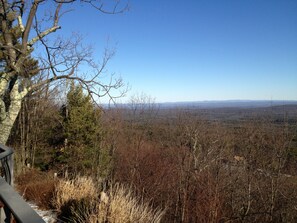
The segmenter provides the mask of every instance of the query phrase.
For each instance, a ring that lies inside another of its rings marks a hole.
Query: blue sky
[[[245,99],[260,100],[297,100],[297,0],[186,0],[182,1],[172,0],[130,0],[130,10],[124,14],[114,15],[104,15],[89,7],[80,5],[73,6],[76,10],[67,14],[61,18],[62,29],[59,33],[66,36],[73,31],[81,33],[84,37],[85,42],[94,46],[96,58],[100,59],[104,47],[108,46],[116,48],[116,54],[108,67],[109,72],[114,72],[121,77],[130,85],[131,89],[128,94],[122,101],[128,100],[129,96],[138,93],[144,93],[154,98],[159,102]]]

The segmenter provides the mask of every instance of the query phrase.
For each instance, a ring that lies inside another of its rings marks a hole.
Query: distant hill
[[[155,118],[160,118],[169,117],[174,118],[176,114],[171,111],[181,111],[185,112],[189,115],[197,116],[211,120],[237,121],[240,120],[252,120],[265,117],[268,117],[276,122],[284,122],[297,123],[297,101],[273,101],[263,100],[259,101],[251,100],[228,100],[226,101],[206,101],[184,102],[154,103],[154,106],[144,106],[139,103],[139,108],[143,116],[145,110],[148,109],[147,112],[150,113],[152,108],[157,112]],[[131,108],[135,109],[137,105],[125,104],[114,104],[105,107],[108,108],[118,108],[126,110],[128,113]]]
[[[224,101],[204,101],[182,102],[174,102],[162,103],[158,103],[161,109],[176,108],[204,108],[202,109],[211,108],[260,108],[267,107],[282,106],[293,105],[297,105],[297,101],[292,101],[286,100],[288,101],[274,100],[226,100]]]

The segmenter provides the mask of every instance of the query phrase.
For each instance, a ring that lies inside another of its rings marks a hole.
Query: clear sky
[[[93,44],[95,51],[95,56],[99,60],[102,54],[102,49],[107,45],[116,48],[116,54],[107,69],[121,76],[132,87],[127,96],[137,93],[144,93],[154,98],[159,102],[245,99],[260,100],[297,100],[297,0],[186,0],[182,1],[174,0],[130,0],[130,10],[124,14],[114,15],[104,15],[89,7],[77,5],[74,11],[66,14],[61,20],[62,29],[59,34],[68,34],[72,31],[77,31],[83,35],[85,42]]]

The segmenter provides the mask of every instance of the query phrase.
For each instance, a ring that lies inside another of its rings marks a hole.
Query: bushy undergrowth
[[[84,198],[93,198],[97,196],[97,190],[94,183],[91,178],[87,177],[82,177],[78,176],[73,179],[63,180],[59,180],[59,181],[55,189],[55,195],[53,201],[53,203],[56,209],[59,210],[68,203],[74,200],[80,200]]]
[[[54,208],[53,204],[52,203],[52,198],[54,195],[55,188],[57,184],[58,180],[54,178],[54,175],[52,174],[41,172],[33,169],[29,169],[24,172],[18,176],[16,177],[16,181],[17,189],[20,193],[26,200],[33,201],[42,209],[49,209]]]
[[[17,186],[21,194],[23,194],[25,199],[35,202],[40,207],[46,209],[52,208],[58,211],[58,218],[64,222],[87,223],[125,223],[132,222],[145,223],[149,222],[156,223],[160,222],[164,212],[160,209],[153,209],[149,204],[145,203],[135,196],[131,190],[120,184],[114,184],[105,192],[100,192],[93,180],[89,177],[77,176],[72,179],[55,179],[52,174],[48,174],[31,169],[30,169],[17,177]]]
[[[106,203],[102,202],[99,206],[99,217],[103,211],[105,219],[100,219],[100,222],[109,222],[113,223],[120,222],[137,222],[141,223],[152,222],[160,222],[162,217],[165,212],[160,209],[154,210],[147,204],[142,202],[134,196],[131,189],[127,189],[124,185],[116,184],[110,189],[109,194],[110,202]],[[94,223],[97,221],[93,221]]]
[[[147,204],[142,202],[133,195],[131,190],[126,188],[122,185],[116,184],[110,188],[107,192],[101,192],[100,196],[91,178],[81,177],[77,177],[72,180],[60,180],[56,187],[54,201],[53,201],[56,207],[59,212],[59,216],[62,220],[70,222],[108,223],[114,223],[119,222],[123,223],[134,222],[144,223],[151,222],[160,222],[161,219],[164,213],[162,210],[154,210]]]

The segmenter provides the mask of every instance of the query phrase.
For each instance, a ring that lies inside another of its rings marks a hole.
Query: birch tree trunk
[[[10,96],[10,104],[8,108],[5,107],[5,103],[1,98],[0,101],[1,106],[0,109],[0,115],[1,119],[0,124],[0,143],[2,144],[6,144],[14,124],[19,112],[21,108],[22,99],[23,99],[27,92],[25,91],[19,92],[18,90],[19,86],[18,81],[16,81],[11,91]],[[1,82],[0,86],[3,86]]]

